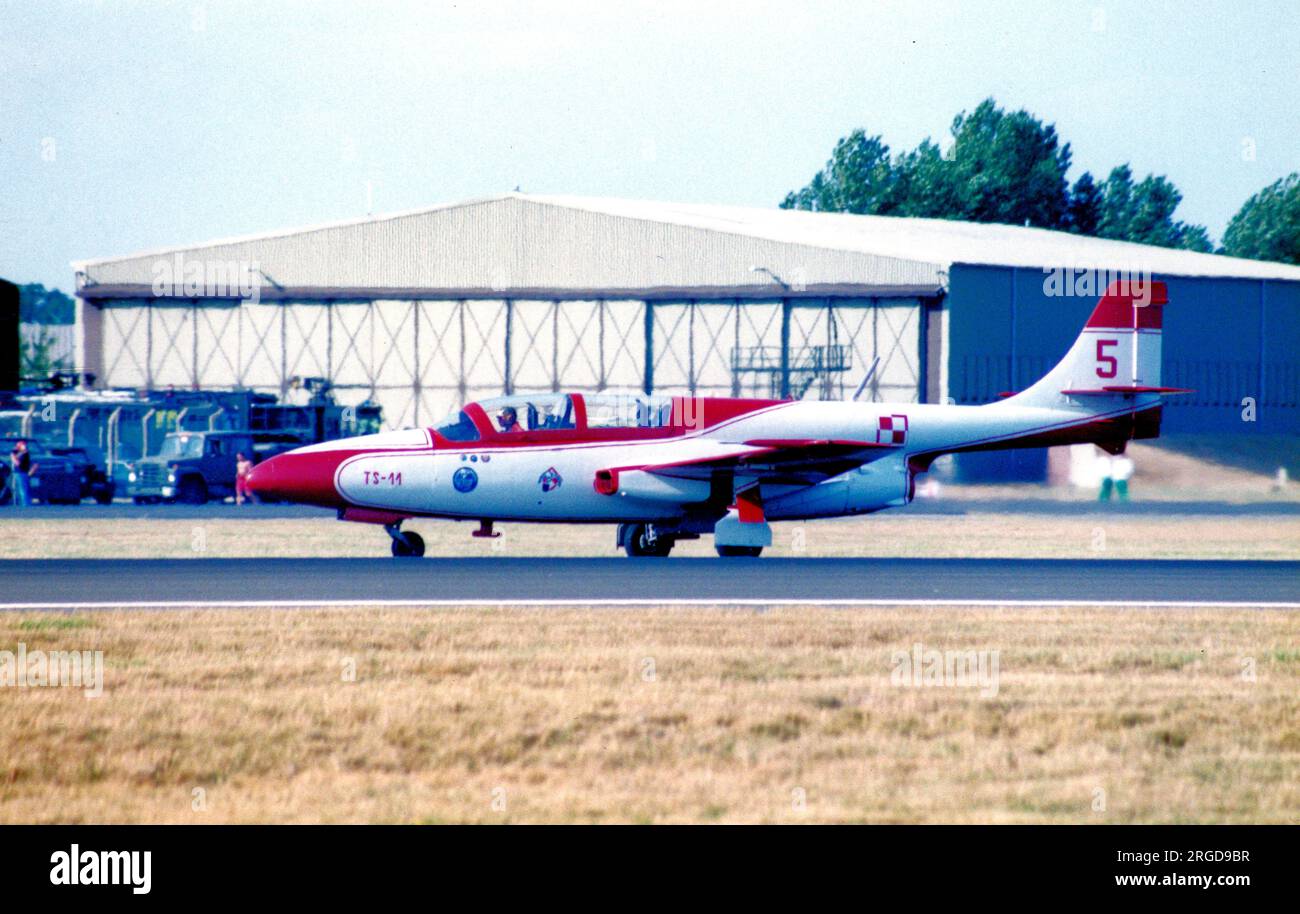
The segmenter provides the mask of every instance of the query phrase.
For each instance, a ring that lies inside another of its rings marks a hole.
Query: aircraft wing
[[[851,440],[801,439],[758,439],[744,442],[743,448],[731,453],[686,461],[644,466],[641,470],[658,476],[682,479],[709,480],[722,474],[754,476],[771,483],[812,484],[840,474],[877,459],[900,445]]]

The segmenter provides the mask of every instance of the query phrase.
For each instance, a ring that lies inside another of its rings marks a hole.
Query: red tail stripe
[[[1162,329],[1162,308],[1168,301],[1166,283],[1158,281],[1113,282],[1101,298],[1088,321],[1085,327],[1127,330],[1138,329]]]

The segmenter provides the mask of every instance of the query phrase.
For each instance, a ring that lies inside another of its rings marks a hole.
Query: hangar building
[[[327,378],[343,402],[378,400],[391,427],[431,423],[466,401],[509,392],[618,389],[713,395],[852,397],[874,365],[861,397],[877,400],[982,403],[1036,380],[1064,353],[1096,301],[1097,290],[1080,282],[1062,287],[1059,271],[1144,271],[1170,284],[1164,339],[1165,384],[1196,389],[1166,409],[1165,430],[1239,434],[1300,434],[1300,267],[1158,248],[1031,228],[950,221],[512,193],[408,212],[76,263],[78,365],[101,387],[247,387],[292,395],[302,377]],[[261,284],[253,302],[219,282],[226,269],[253,269]],[[200,287],[179,284],[194,262],[202,264]],[[1255,398],[1256,422],[1242,422],[1242,400]],[[178,284],[156,295],[156,280],[174,274]]]

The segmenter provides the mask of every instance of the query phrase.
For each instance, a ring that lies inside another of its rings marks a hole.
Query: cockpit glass
[[[467,414],[462,409],[434,426],[434,430],[446,440],[461,442],[479,440],[479,431]]]
[[[497,432],[504,433],[527,431],[545,431],[577,428],[572,398],[567,395],[546,393],[533,395],[515,395],[482,401],[478,404],[489,416]]]
[[[592,428],[660,428],[671,424],[672,397],[638,394],[604,393],[585,396],[588,426]]]

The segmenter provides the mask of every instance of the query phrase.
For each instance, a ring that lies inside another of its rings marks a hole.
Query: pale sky
[[[861,125],[901,151],[927,136],[946,140],[952,116],[989,96],[1053,123],[1074,149],[1074,178],[1085,168],[1102,178],[1116,164],[1167,175],[1185,194],[1178,218],[1206,225],[1217,243],[1229,219],[1250,194],[1300,167],[1300,3],[1046,2],[729,4],[717,3],[408,4],[261,2],[0,2],[0,277],[72,290],[70,261],[419,207],[512,190],[772,207],[821,167],[838,137]]]

